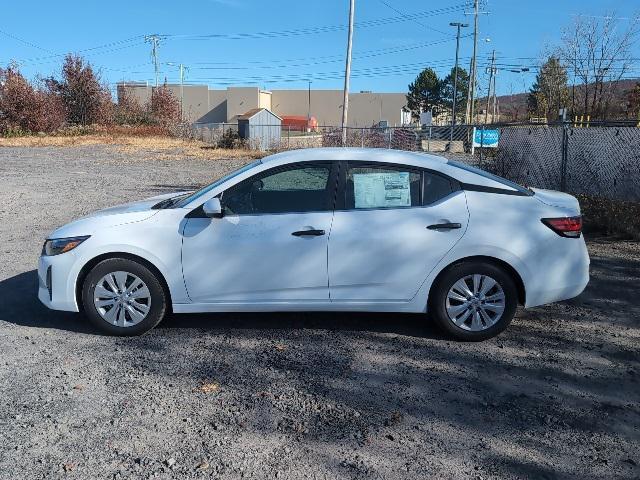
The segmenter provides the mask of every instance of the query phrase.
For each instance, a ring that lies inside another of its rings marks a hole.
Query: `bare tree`
[[[566,29],[563,33],[559,54],[568,71],[581,85],[572,94],[573,113],[577,113],[580,104],[583,109],[582,113],[593,118],[606,119],[616,83],[628,73],[632,64],[631,48],[638,36],[640,24],[640,16],[636,14],[633,18],[625,19],[618,18],[613,14],[601,17],[576,16],[572,26]],[[622,22],[629,22],[625,26]]]

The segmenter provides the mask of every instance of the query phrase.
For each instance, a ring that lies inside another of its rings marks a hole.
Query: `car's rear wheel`
[[[91,322],[102,331],[113,335],[126,336],[139,335],[155,327],[163,318],[167,309],[167,298],[159,279],[145,266],[132,260],[121,258],[111,258],[98,263],[85,278],[82,290],[82,301],[85,313]]]
[[[469,341],[479,341],[496,336],[508,326],[515,314],[518,298],[517,289],[513,279],[506,271],[496,264],[480,261],[467,261],[452,265],[438,277],[431,292],[428,309],[434,321],[446,332],[458,340]]]

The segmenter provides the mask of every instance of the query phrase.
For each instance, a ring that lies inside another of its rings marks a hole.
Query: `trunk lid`
[[[580,208],[578,200],[573,196],[569,194],[557,191],[544,189],[532,188],[531,190],[535,192],[534,198],[545,204],[550,206],[559,207],[570,210],[573,214],[578,215],[580,214]]]

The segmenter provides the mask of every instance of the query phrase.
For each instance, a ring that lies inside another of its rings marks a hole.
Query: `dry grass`
[[[144,136],[101,134],[90,134],[78,136],[31,136],[8,138],[0,138],[0,147],[68,147],[102,145],[110,145],[116,147],[120,152],[145,157],[150,154],[159,159],[183,159],[187,157],[202,159],[212,159],[261,158],[265,154],[258,151],[235,149],[218,149],[200,141],[183,139],[166,136]]]

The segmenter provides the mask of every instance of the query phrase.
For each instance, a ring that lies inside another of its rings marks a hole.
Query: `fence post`
[[[388,148],[391,149],[392,139],[392,133],[391,128],[388,128],[389,134],[388,144]]]
[[[566,123],[563,123],[562,128],[562,150],[560,178],[560,190],[565,193],[567,188],[566,183],[566,179],[568,156],[568,128]]]
[[[486,128],[486,124],[482,126],[481,133],[480,149],[479,162],[479,168],[483,167],[482,166],[484,149],[484,129]]]
[[[361,146],[363,149],[365,145],[364,136],[365,131],[364,127],[362,127],[361,132]]]

